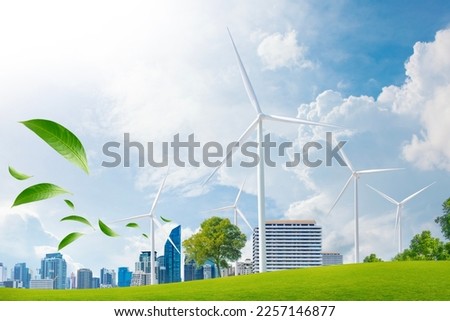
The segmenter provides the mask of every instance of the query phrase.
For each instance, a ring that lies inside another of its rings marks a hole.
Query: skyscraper
[[[116,285],[116,275],[114,270],[110,270],[105,268],[102,268],[100,271],[100,287],[115,287]]]
[[[0,262],[0,282],[3,282],[7,280],[7,268],[4,264]]]
[[[118,286],[121,287],[128,287],[131,285],[132,273],[129,269],[128,267],[119,267],[118,270]]]
[[[46,255],[46,257],[41,260],[41,270],[40,268],[41,279],[52,279],[54,282],[54,289],[66,289],[67,270],[67,266],[66,262],[63,258],[62,254],[58,253],[51,253]]]
[[[152,257],[151,255],[151,251],[142,251],[139,257],[139,262],[135,262],[135,272],[132,277],[132,286],[141,285],[147,285],[147,281],[150,282],[151,268],[151,261]],[[156,260],[157,252],[155,251],[153,258]],[[152,271],[158,275],[157,271],[158,267],[155,265],[156,271]]]
[[[321,252],[322,246],[322,231],[320,226],[317,226],[315,220],[277,220],[266,222],[266,249],[267,271],[281,270],[304,267],[318,266],[322,266],[322,256]],[[259,252],[259,248],[258,227],[253,232],[253,268],[254,272],[258,272]]]
[[[84,269],[79,269],[77,272],[77,289],[87,289],[92,288],[92,279],[93,279],[91,270],[86,268],[82,268]]]
[[[169,240],[166,241],[164,249],[164,265],[165,269],[164,278],[164,283],[181,282],[181,254],[177,251],[181,251],[181,226],[179,225],[172,230],[169,237],[170,237],[177,248],[176,250]]]
[[[13,274],[13,280],[16,281],[21,282],[22,287],[25,288],[29,288],[30,286],[30,281],[31,277],[30,273],[29,268],[26,267],[26,263],[18,263],[14,265]]]

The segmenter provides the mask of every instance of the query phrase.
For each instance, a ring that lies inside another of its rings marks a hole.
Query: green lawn
[[[409,301],[413,300],[424,301],[450,301],[450,261],[440,261],[438,262],[396,262],[357,264],[301,269],[208,280],[140,287],[84,290],[50,290],[0,289],[0,300],[45,300],[98,301],[103,300],[170,301],[193,301],[197,300],[210,301],[241,301],[245,300],[256,301],[271,301],[275,300],[286,301],[292,300],[315,301],[355,301],[359,300],[370,301]]]

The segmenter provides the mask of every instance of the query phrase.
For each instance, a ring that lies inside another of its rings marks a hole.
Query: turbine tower
[[[359,264],[359,222],[358,185],[358,181],[361,175],[368,174],[384,172],[400,170],[401,168],[372,169],[362,170],[355,170],[351,163],[342,149],[339,151],[344,161],[351,172],[351,174],[349,178],[329,211],[328,214],[330,214],[340,199],[352,180],[354,185],[354,225],[355,223],[354,232],[354,262]]]
[[[259,161],[257,165],[257,189],[258,211],[259,248],[259,272],[266,272],[266,264],[265,211],[265,183],[263,157],[264,153],[262,145],[263,137],[263,122],[268,120],[286,123],[291,123],[299,125],[308,125],[332,127],[338,128],[338,126],[305,120],[296,118],[265,114],[261,109],[257,98],[247,74],[229,29],[227,30],[232,43],[237,61],[239,66],[240,72],[248,98],[256,113],[256,117],[249,126],[239,138],[237,141],[239,147],[251,134],[253,130],[256,129],[258,146],[257,153],[259,157]],[[235,149],[232,149],[204,182],[205,185],[210,179],[224,163],[228,159],[233,155]]]
[[[399,202],[371,186],[367,184],[367,186],[376,192],[384,198],[393,204],[397,206],[396,214],[396,218],[395,229],[396,229],[398,233],[397,238],[398,236],[398,253],[399,255],[402,251],[402,236],[401,219],[401,215],[405,204],[410,200],[434,184],[436,183],[434,181],[433,183],[412,194],[401,201]]]
[[[165,234],[169,241],[178,253],[181,255],[180,251],[174,243],[170,236],[164,229],[162,225],[159,221],[155,216],[155,209],[159,199],[161,193],[168,175],[166,175],[163,180],[160,186],[156,196],[153,202],[150,212],[146,214],[134,216],[118,220],[113,223],[115,223],[145,218],[150,218],[151,250],[151,255],[150,259],[151,265],[151,285],[154,285],[156,283],[155,270],[155,225]]]

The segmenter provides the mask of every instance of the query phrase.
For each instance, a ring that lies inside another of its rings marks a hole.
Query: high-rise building
[[[116,275],[114,270],[110,270],[105,268],[102,268],[100,271],[100,287],[115,287],[116,285]]]
[[[339,253],[333,252],[323,252],[322,255],[322,263],[324,266],[329,265],[339,265],[343,264],[343,255]]]
[[[146,274],[151,275],[151,251],[142,251],[139,257],[139,262],[135,262],[135,272],[132,277],[132,286],[135,285],[147,285],[147,279],[150,285],[150,279],[146,277],[148,276],[142,277],[142,273]],[[156,262],[155,263],[155,270],[154,272],[156,277],[155,278],[157,281],[158,269]],[[154,254],[153,259],[155,259],[156,261],[157,253],[155,250]],[[133,283],[133,279],[139,280],[139,282],[137,281]],[[139,274],[135,277],[134,274]],[[140,275],[138,272],[142,272]],[[141,283],[144,282],[144,284]]]
[[[0,262],[0,282],[8,281],[7,280],[7,268],[4,264]]]
[[[128,267],[119,267],[118,270],[118,286],[121,287],[128,287],[131,285],[132,273],[129,269]]]
[[[66,289],[67,271],[67,265],[61,253],[51,253],[46,255],[41,261],[41,270],[40,268],[41,279],[50,279],[54,281],[54,289]]]
[[[274,221],[267,221],[265,225],[266,231],[266,259],[267,271],[290,269],[303,267],[322,266],[322,230],[320,226],[317,226],[315,220],[276,220]],[[255,228],[253,235],[253,271],[256,272],[259,270],[258,264],[259,260],[259,237],[258,228]]]
[[[179,225],[172,230],[169,236],[177,248],[176,250],[169,240],[166,241],[164,249],[164,266],[165,270],[164,277],[164,282],[159,283],[166,283],[181,282],[181,254],[178,252],[181,252],[181,226]]]
[[[157,279],[159,284],[167,283],[166,280],[166,275],[165,258],[164,256],[160,256],[156,258],[158,259],[157,260],[156,264],[157,268]]]
[[[72,272],[70,277],[70,281],[69,281],[70,283],[69,288],[72,289],[76,289],[77,287],[76,275]]]
[[[92,280],[92,288],[95,289],[100,288],[100,278],[98,277],[93,277]]]
[[[151,275],[150,273],[146,273],[142,271],[135,271],[132,275],[131,286],[137,286],[150,285],[151,283]]]
[[[30,273],[29,268],[26,267],[26,263],[18,263],[14,265],[13,273],[13,277],[12,279],[21,283],[21,287],[25,288],[29,288],[30,286],[30,281],[31,277]]]
[[[87,289],[92,288],[92,281],[93,277],[91,269],[83,268],[77,271],[77,289]]]

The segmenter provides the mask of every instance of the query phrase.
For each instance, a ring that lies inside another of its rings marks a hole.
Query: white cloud
[[[392,86],[385,88],[379,97],[379,101],[392,104],[392,111],[405,117],[410,116],[418,118],[422,126],[421,130],[413,134],[410,140],[403,148],[403,155],[405,159],[422,169],[431,169],[435,168],[450,171],[450,125],[450,76],[450,38],[450,29],[438,31],[433,42],[425,43],[416,43],[413,54],[406,64],[406,71],[407,79],[401,87]]]
[[[300,45],[298,45],[296,37],[297,35],[295,30],[291,30],[283,35],[277,32],[264,37],[258,47],[257,52],[266,68],[272,70],[283,67],[288,67],[311,68],[314,64],[306,58],[307,47]]]

